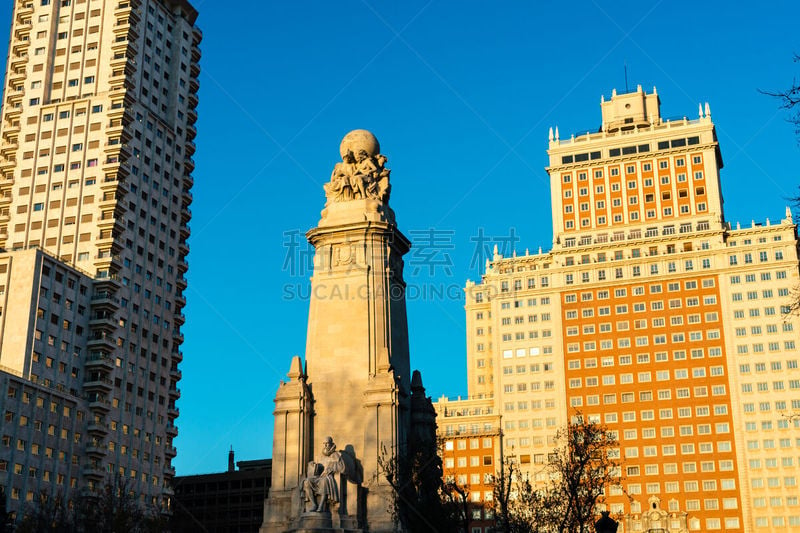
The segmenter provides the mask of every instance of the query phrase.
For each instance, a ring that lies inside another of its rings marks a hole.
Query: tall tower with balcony
[[[168,507],[175,449],[179,371],[184,315],[190,211],[201,33],[194,24],[198,13],[186,0],[15,0],[0,129],[0,264],[5,284],[0,287],[3,316],[14,318],[0,322],[0,365],[5,389],[2,408],[12,423],[3,425],[3,440],[10,444],[0,450],[0,482],[14,503],[40,493],[68,493],[71,489],[97,486],[109,475],[123,475],[137,493],[161,507]]]

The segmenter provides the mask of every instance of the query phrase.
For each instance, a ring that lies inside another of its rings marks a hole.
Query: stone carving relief
[[[347,266],[356,264],[356,248],[351,244],[342,244],[333,248],[333,266]]]
[[[332,173],[330,182],[324,186],[325,191],[328,202],[340,202],[363,199],[373,199],[385,204],[389,201],[390,187],[389,178],[390,170],[384,167],[387,160],[385,156],[379,153],[380,146],[373,134],[365,130],[354,130],[347,134],[341,143],[340,150],[342,161],[336,164]]]

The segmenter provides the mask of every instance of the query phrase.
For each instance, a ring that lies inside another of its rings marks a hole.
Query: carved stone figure
[[[343,139],[340,149],[343,161],[335,165],[330,182],[324,186],[328,202],[338,202],[363,199],[367,198],[377,200],[383,203],[388,202],[389,192],[389,178],[390,170],[385,168],[386,157],[378,153],[380,148],[377,139],[369,132],[365,130],[353,130]]]
[[[327,512],[331,503],[338,503],[340,498],[339,489],[336,478],[341,474],[345,473],[346,467],[341,452],[336,450],[336,446],[331,437],[327,437],[323,444],[322,457],[318,462],[310,461],[308,467],[307,476],[302,482],[302,490],[305,500],[305,512]]]
[[[332,201],[341,201],[353,199],[351,178],[355,173],[355,158],[352,152],[348,150],[343,156],[343,161],[336,164],[333,170],[330,183],[324,186],[327,198]]]

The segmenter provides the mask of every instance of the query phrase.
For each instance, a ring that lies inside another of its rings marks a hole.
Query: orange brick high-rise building
[[[722,159],[708,105],[701,106],[698,119],[662,120],[659,96],[638,90],[603,101],[601,130],[564,139],[551,130],[549,148],[554,243],[551,252],[492,258],[479,284],[468,282],[466,292],[468,385],[470,398],[489,399],[502,419],[505,455],[513,455],[534,480],[539,480],[556,431],[578,413],[607,425],[618,437],[623,479],[608,492],[607,508],[621,517],[625,531],[647,531],[644,512],[656,505],[671,514],[661,527],[668,531],[800,531],[797,482],[800,466],[800,374],[796,344],[800,321],[789,311],[798,282],[797,232],[789,209],[780,221],[749,224],[746,228],[727,222],[723,213],[720,174]]]

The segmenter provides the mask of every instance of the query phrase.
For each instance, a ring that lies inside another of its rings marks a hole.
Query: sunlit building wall
[[[658,95],[637,90],[601,102],[602,122],[598,131],[568,136],[551,130],[548,149],[554,241],[551,252],[504,257],[495,253],[478,283],[468,282],[466,289],[468,396],[490,400],[502,420],[504,454],[515,458],[534,480],[543,481],[547,453],[552,449],[556,430],[578,415],[605,424],[618,435],[622,482],[610,490],[606,507],[625,518],[630,530],[643,530],[642,513],[654,497],[667,512],[686,512],[690,530],[787,531],[800,526],[797,481],[800,471],[800,374],[797,348],[798,316],[790,311],[798,284],[797,229],[788,208],[778,219],[740,225],[724,218],[720,176],[722,158],[708,104],[702,105],[694,118],[663,119]],[[679,519],[668,530],[679,531]]]

